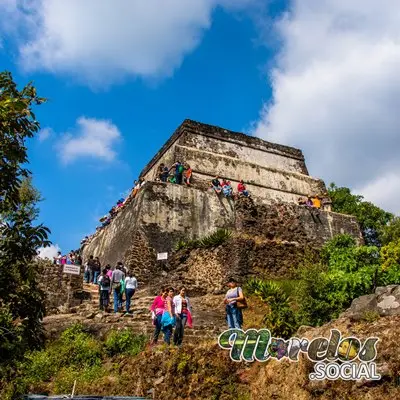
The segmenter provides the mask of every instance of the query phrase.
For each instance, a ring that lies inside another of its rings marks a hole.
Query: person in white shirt
[[[54,264],[58,265],[62,265],[61,264],[62,255],[60,251],[59,251],[56,257],[52,258],[54,259]]]
[[[131,298],[132,298],[138,286],[137,283],[137,279],[133,276],[131,272],[128,272],[127,276],[125,279],[125,285],[126,305],[126,313],[130,313]]]
[[[175,346],[181,346],[184,334],[184,328],[188,319],[191,318],[191,306],[189,298],[186,295],[186,290],[183,286],[180,290],[179,295],[174,296],[173,300],[174,308],[175,308],[176,324],[173,340]],[[189,321],[189,327],[191,326]]]

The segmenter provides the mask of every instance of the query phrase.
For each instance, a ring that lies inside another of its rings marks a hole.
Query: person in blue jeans
[[[185,326],[191,313],[191,305],[189,299],[186,295],[186,290],[184,286],[180,290],[178,295],[173,298],[173,304],[175,308],[176,324],[173,341],[175,346],[181,346],[183,341],[184,331]]]
[[[98,280],[101,270],[101,264],[98,256],[94,260],[93,273],[93,282],[94,284],[98,284]]]
[[[229,289],[226,294],[224,302],[226,305],[226,318],[228,325],[229,329],[235,329],[233,328],[241,329],[243,323],[243,319],[242,310],[237,307],[237,300],[241,300],[245,298],[244,297],[242,289],[238,287],[237,282],[234,278],[230,278],[227,283]]]
[[[120,264],[117,264],[116,269],[113,271],[111,281],[112,288],[114,301],[114,313],[118,313],[117,312],[122,310],[122,296],[121,289],[122,281],[124,280],[125,276],[125,275],[121,269],[121,268]]]
[[[175,307],[173,303],[174,294],[174,290],[171,286],[167,292],[168,294],[165,300],[165,309],[163,314],[167,314],[162,316],[161,324],[162,326],[162,331],[164,335],[164,342],[169,345],[172,335],[173,331],[173,327],[175,324]]]
[[[168,293],[168,288],[163,288],[158,296],[156,296],[150,308],[152,315],[153,324],[155,328],[153,335],[153,338],[151,344],[153,345],[157,344],[159,335],[162,329],[162,316],[167,307],[166,300]]]
[[[125,279],[125,286],[126,306],[126,313],[128,314],[130,313],[131,299],[133,296],[137,288],[137,279],[133,276],[131,272],[128,272],[127,276],[128,275]]]

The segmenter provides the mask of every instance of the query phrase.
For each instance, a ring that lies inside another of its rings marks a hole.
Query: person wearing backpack
[[[174,167],[175,169],[175,175],[174,173],[175,179],[175,183],[180,184],[182,184],[183,175],[184,169],[184,165],[179,161],[178,161],[170,168],[170,172]]]
[[[107,273],[109,271],[106,269],[104,269],[101,276],[99,277],[98,282],[100,289],[100,310],[105,310],[103,311],[109,312],[109,297],[111,286],[111,280]]]
[[[114,307],[114,313],[116,313],[122,309],[122,295],[121,290],[122,282],[124,281],[125,275],[121,270],[121,265],[118,263],[115,270],[113,271],[111,281],[111,287],[113,291]]]
[[[229,278],[227,284],[229,288],[226,294],[224,302],[226,306],[226,318],[228,325],[229,329],[235,329],[233,328],[241,329],[243,321],[242,309],[247,307],[246,301],[243,293],[242,288],[238,287],[237,282],[234,278]]]

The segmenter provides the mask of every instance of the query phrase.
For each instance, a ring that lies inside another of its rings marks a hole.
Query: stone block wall
[[[234,207],[233,202],[226,199],[218,198],[215,194],[208,191],[177,185],[164,183],[148,182],[139,193],[134,202],[129,203],[124,210],[83,249],[84,261],[91,255],[99,257],[102,264],[109,263],[114,266],[118,261],[123,261],[131,248],[138,231],[145,235],[154,252],[168,252],[180,238],[186,240],[204,236],[213,232],[218,228],[229,227],[234,228]]]
[[[354,237],[360,245],[363,239],[356,218],[351,216],[332,212],[319,211],[296,205],[296,204],[281,203],[263,204],[256,203],[251,199],[243,198],[236,202],[236,227],[240,232],[244,233],[253,238],[256,237],[269,240],[277,240],[283,242],[294,242],[302,246],[311,245],[316,247],[320,247],[327,241],[339,234],[349,234]]]
[[[274,149],[264,145],[266,142],[259,143],[247,140],[243,140],[241,136],[237,138],[230,136],[225,137],[221,135],[219,137],[203,135],[201,129],[198,133],[192,130],[188,130],[186,134],[182,136],[178,143],[181,146],[187,147],[212,153],[218,155],[234,158],[246,162],[250,160],[254,163],[263,166],[268,166],[287,171],[300,173],[308,175],[303,156],[300,151],[295,153]],[[252,136],[250,140],[254,139]]]
[[[281,170],[268,166],[261,166],[253,162],[253,158],[250,155],[247,161],[190,148],[182,147],[176,144],[175,149],[175,159],[184,160],[190,164],[193,169],[194,179],[202,179],[210,182],[216,175],[226,178],[231,181],[235,191],[239,181],[243,179],[248,189],[252,195],[261,199],[270,200],[276,200],[288,202],[297,202],[298,196],[306,196],[310,194],[324,192],[326,189],[323,181],[295,172]]]
[[[181,250],[173,254],[168,263],[165,274],[156,281],[158,285],[170,285],[177,286],[184,285],[192,295],[202,295],[208,293],[220,294],[224,289],[226,280],[233,275],[240,283],[244,283],[248,278],[253,277],[265,279],[272,279],[291,278],[294,272],[303,258],[306,251],[316,253],[318,249],[304,247],[294,242],[282,242],[274,240],[261,240],[260,238],[250,239],[238,233],[235,236],[222,245],[207,249]]]
[[[154,282],[154,276],[163,277],[165,273],[170,273],[167,265],[156,260],[157,253],[168,252],[171,258],[173,247],[179,239],[185,240],[203,237],[220,228],[227,228],[235,232],[235,241],[218,256],[212,251],[198,257],[201,261],[191,264],[180,274],[188,278],[200,293],[204,284],[214,282],[219,286],[223,275],[234,272],[242,276],[249,274],[266,274],[271,277],[287,276],[288,271],[301,259],[306,248],[319,248],[336,234],[345,233],[352,235],[361,244],[362,239],[358,224],[354,217],[340,214],[320,211],[318,217],[315,212],[295,204],[279,203],[265,204],[249,198],[242,198],[236,201],[217,196],[214,192],[182,185],[148,182],[139,193],[135,201],[131,203],[103,230],[94,239],[90,244],[84,247],[84,260],[90,255],[99,256],[102,264],[108,263],[115,265],[117,261],[124,261],[143,283]],[[175,269],[180,264],[170,261]],[[183,282],[178,272],[179,282]]]
[[[83,291],[83,278],[82,273],[79,275],[63,274],[63,265],[55,265],[50,262],[42,262],[41,267],[39,286],[46,294],[45,306],[47,315],[67,311],[68,308],[79,304],[85,299],[85,295]]]
[[[163,163],[169,167],[177,160],[187,163],[192,167],[195,180],[203,180],[208,182],[217,175],[230,179],[236,188],[238,181],[242,178],[253,195],[265,200],[276,200],[290,202],[296,202],[298,197],[322,192],[326,190],[324,181],[309,177],[302,152],[297,149],[267,142],[257,138],[215,127],[190,121],[185,121],[141,173],[145,180],[156,180],[159,165]]]

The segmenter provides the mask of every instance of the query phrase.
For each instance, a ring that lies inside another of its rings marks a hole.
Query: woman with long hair
[[[173,303],[175,308],[176,324],[173,340],[175,346],[181,346],[184,334],[184,329],[188,319],[191,320],[191,305],[189,299],[186,295],[186,291],[185,287],[181,287],[179,292],[180,293],[173,298]],[[192,326],[190,322],[189,327]]]
[[[237,281],[233,278],[229,278],[227,284],[229,288],[226,294],[224,302],[226,306],[226,318],[228,325],[229,329],[235,329],[233,328],[241,329],[243,323],[243,319],[242,310],[236,306],[238,301],[243,301],[244,297],[242,289],[237,285]]]
[[[153,345],[157,344],[159,335],[161,331],[162,327],[162,317],[167,305],[167,301],[166,301],[168,294],[168,288],[162,288],[159,295],[155,297],[155,298],[150,309],[152,316],[153,324],[155,327],[151,344]],[[164,341],[165,339],[165,333],[164,335]]]
[[[162,326],[162,330],[164,334],[164,342],[169,345],[175,323],[175,307],[173,303],[174,290],[171,286],[168,290],[166,300],[165,307],[161,322]]]

